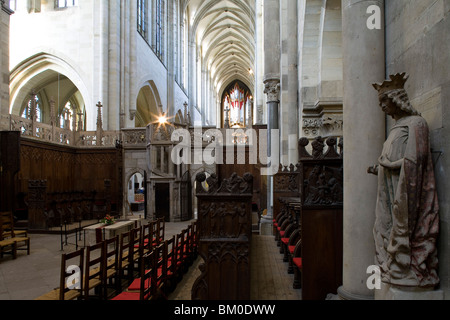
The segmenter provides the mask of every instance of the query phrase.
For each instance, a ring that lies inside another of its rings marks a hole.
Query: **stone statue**
[[[426,122],[411,105],[404,87],[409,76],[404,73],[394,75],[383,83],[373,85],[379,93],[380,108],[396,121],[390,131],[377,165],[368,169],[369,173],[378,175],[378,188],[374,234],[376,250],[376,262],[381,268],[382,281],[388,284],[404,287],[434,288],[440,281],[437,273],[438,265],[436,242],[439,230],[439,209],[433,165],[429,142],[429,130]]]

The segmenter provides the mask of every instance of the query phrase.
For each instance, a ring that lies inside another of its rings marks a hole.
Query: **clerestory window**
[[[55,3],[56,8],[64,8],[78,6],[78,0],[56,0],[56,5]]]
[[[147,16],[148,0],[137,0],[137,5],[138,9],[137,16],[137,28],[142,37],[147,40]]]

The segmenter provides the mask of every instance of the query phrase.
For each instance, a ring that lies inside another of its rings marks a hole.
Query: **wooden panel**
[[[196,194],[198,202],[199,254],[205,262],[200,268],[202,273],[195,282],[192,289],[192,300],[250,300],[250,245],[252,233],[251,226],[251,194],[253,177],[248,173],[243,178],[233,175],[219,184],[219,181],[208,180],[208,190],[203,189],[202,185],[206,177],[203,173],[196,176]]]
[[[20,145],[21,150],[20,157],[21,168],[16,178],[16,195],[22,194],[29,195],[29,181],[46,181],[46,194],[61,193],[89,193],[95,190],[97,199],[103,200],[108,196],[111,201],[113,209],[122,210],[122,154],[120,149],[112,148],[90,149],[81,149],[68,146],[61,146],[25,138],[21,138]],[[42,217],[33,217],[35,226],[43,227]],[[105,181],[110,181],[110,187],[105,195],[106,186]],[[48,202],[45,209],[51,207]]]
[[[14,181],[15,183],[14,177],[20,169],[20,132],[15,132],[5,131],[0,133],[0,177],[1,175],[0,184],[0,210],[5,211],[14,210],[14,204],[13,200],[15,196],[14,193],[15,188]]]
[[[302,250],[303,267],[302,272],[302,294],[303,300],[324,300],[328,294],[336,294],[338,287],[342,285],[342,256],[343,252],[342,245],[343,233],[342,210],[327,210],[322,209],[318,210],[302,210],[302,239],[303,243]]]

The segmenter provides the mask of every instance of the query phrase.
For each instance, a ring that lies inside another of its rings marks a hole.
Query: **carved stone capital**
[[[136,113],[138,111],[134,110],[130,110],[129,113],[130,111],[130,120],[133,121],[135,119]]]
[[[269,80],[264,81],[265,87],[264,93],[267,94],[267,101],[268,103],[273,102],[279,102],[280,86],[280,80],[278,79],[269,79]]]

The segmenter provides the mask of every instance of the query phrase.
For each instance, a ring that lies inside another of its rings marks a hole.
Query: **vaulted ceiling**
[[[202,70],[210,72],[212,81],[216,88],[218,95],[234,80],[241,80],[254,92],[255,48],[255,40],[256,36],[255,27],[255,0],[188,0],[185,5],[190,17],[191,29],[191,35],[195,37],[200,53],[202,66]]]

